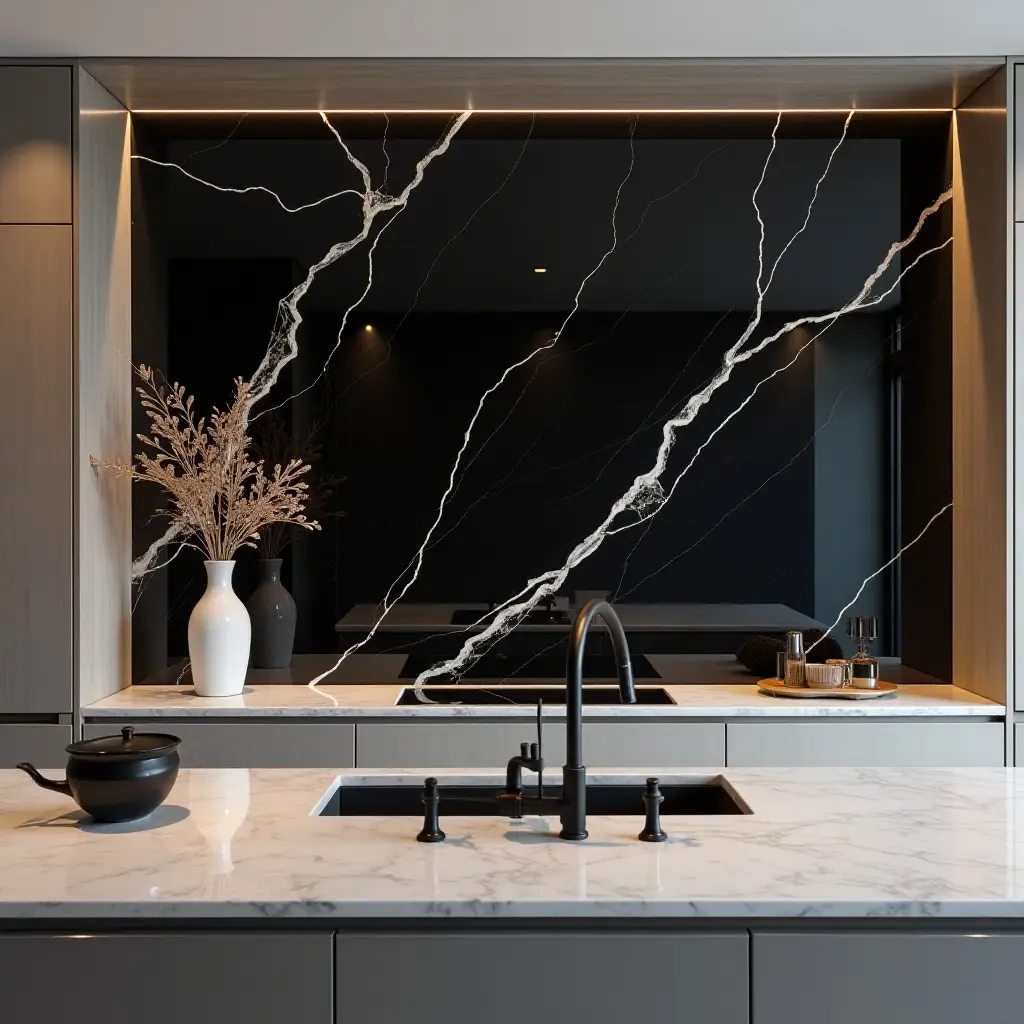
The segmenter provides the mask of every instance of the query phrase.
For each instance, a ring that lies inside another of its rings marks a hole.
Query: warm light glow
[[[566,115],[655,114],[724,115],[767,115],[780,113],[778,107],[756,108],[496,108],[492,109],[462,108],[387,109],[315,108],[252,109],[236,108],[132,108],[130,112],[138,114],[182,115],[211,114],[238,115],[316,115],[321,113],[345,115],[450,115],[462,113],[469,109],[475,114],[503,114],[514,115],[537,114]],[[854,108],[859,114],[949,113],[953,107],[881,108]],[[823,107],[819,108],[782,108],[782,114],[847,114],[851,107]]]
[[[372,332],[374,328],[371,324],[366,324],[364,327],[364,331],[367,332]]]
[[[534,274],[543,274],[547,273],[547,267],[534,267]]]

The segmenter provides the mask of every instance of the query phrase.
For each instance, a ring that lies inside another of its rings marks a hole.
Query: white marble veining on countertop
[[[401,685],[327,685],[315,690],[303,685],[252,685],[237,697],[211,698],[197,697],[191,686],[133,686],[83,708],[85,719],[178,717],[221,718],[247,717],[260,718],[330,717],[349,718],[447,718],[528,719],[536,715],[533,705],[394,705],[402,689]],[[775,698],[758,693],[756,685],[744,684],[665,686],[675,705],[623,705],[616,703],[583,707],[585,718],[632,718],[653,719],[763,717],[811,718],[832,717],[1001,717],[1006,707],[949,684],[918,684],[901,687],[894,695],[868,700]],[[545,714],[552,717],[564,716],[564,708],[546,705]],[[611,686],[609,701],[617,701],[617,691]]]
[[[339,779],[346,786],[396,781],[418,786],[427,770],[396,772],[228,769],[183,771],[165,805],[141,823],[93,825],[64,797],[38,788],[20,772],[0,771],[0,919],[275,919],[602,918],[1016,918],[1024,915],[1024,844],[1016,824],[1024,819],[1024,772],[1012,769],[928,769],[728,770],[724,776],[754,813],[734,816],[664,816],[668,842],[650,845],[636,840],[643,816],[589,816],[590,839],[579,843],[560,841],[555,818],[505,819],[441,815],[447,841],[433,846],[415,842],[418,817],[323,817],[312,814]],[[640,784],[647,771],[595,771],[594,780]],[[655,768],[665,784],[719,774]],[[484,780],[478,771],[437,773],[441,782]]]

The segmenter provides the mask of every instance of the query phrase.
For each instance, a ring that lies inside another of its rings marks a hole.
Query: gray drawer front
[[[730,767],[1000,767],[1005,761],[1005,737],[1003,725],[997,722],[965,723],[947,723],[932,721],[875,723],[867,721],[839,722],[821,720],[803,723],[729,723],[728,728],[728,763]]]
[[[12,768],[20,762],[26,761],[42,768],[65,768],[68,756],[64,749],[66,745],[72,742],[72,729],[70,725],[28,724],[0,724],[0,768]]]
[[[1020,965],[1024,959],[1024,936],[933,934],[889,935],[876,933],[778,934],[755,932],[752,939],[753,1020],[758,1024],[1014,1024],[1021,1019],[1019,984]]]
[[[519,743],[535,739],[533,723],[491,723],[457,719],[443,722],[416,721],[358,724],[357,765],[362,768],[457,767],[500,767],[519,751]],[[721,723],[589,722],[584,724],[584,758],[589,767],[719,767],[725,765],[725,726]],[[565,759],[565,722],[544,723],[544,757],[547,764],[560,765]]]
[[[103,1021],[107,1024],[224,1024],[228,1021],[261,1024],[331,1024],[333,1013],[332,933],[284,934],[267,931],[262,933],[94,935],[0,935],[0,978],[3,982],[3,1020],[40,1024],[66,1024],[71,1021]]]
[[[86,738],[117,733],[123,725],[132,724],[140,731],[169,732],[182,738],[180,753],[182,767],[237,768],[345,768],[354,766],[354,725],[334,721],[264,722],[187,722],[161,719],[128,721],[119,718],[86,723],[83,730]]]
[[[745,933],[713,933],[685,935],[602,934],[560,933],[548,931],[511,935],[472,933],[423,933],[419,935],[347,935],[342,931],[337,935],[338,1024],[579,1024],[643,1020],[700,1024],[748,1024],[748,940]],[[388,984],[397,969],[402,980]]]

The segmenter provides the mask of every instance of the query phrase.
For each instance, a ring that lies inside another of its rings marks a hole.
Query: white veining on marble
[[[36,788],[21,772],[0,772],[0,918],[251,918],[637,917],[665,918],[930,917],[1012,918],[1024,915],[1024,849],[1015,827],[1024,805],[1024,773],[1012,769],[912,770],[847,769],[818,771],[728,770],[723,775],[754,811],[750,816],[664,818],[670,841],[646,845],[635,840],[643,817],[589,817],[590,840],[570,844],[552,837],[558,822],[545,817],[519,821],[441,816],[449,840],[437,846],[415,843],[418,818],[322,818],[311,813],[334,785],[395,781],[417,786],[426,772],[259,770],[249,771],[245,786],[216,772],[183,771],[166,804],[147,822],[124,826],[85,825],[69,800]],[[595,771],[595,780],[641,782],[647,771]],[[718,777],[720,773],[659,770],[664,782]],[[478,771],[437,773],[443,782],[488,778]],[[212,837],[209,822],[226,808],[230,826]]]
[[[303,319],[299,307],[320,271],[329,267],[368,239],[375,221],[380,214],[394,211],[393,215],[379,230],[369,248],[368,280],[364,291],[344,312],[328,362],[339,347],[348,317],[369,293],[373,279],[372,254],[382,234],[405,208],[413,191],[419,187],[430,164],[448,151],[454,137],[472,114],[465,110],[451,121],[441,139],[417,162],[413,176],[398,195],[393,196],[373,186],[369,170],[349,149],[324,113],[320,112],[322,120],[341,146],[349,162],[360,175],[363,187],[362,191],[346,190],[335,195],[352,192],[361,198],[362,215],[360,231],[349,239],[336,243],[316,262],[308,268],[305,278],[278,302],[278,314],[266,352],[249,382],[251,387],[250,396],[243,412],[244,426],[248,426],[253,408],[267,396],[276,383],[282,370],[298,353],[297,333]],[[152,571],[158,552],[181,535],[181,526],[171,523],[159,540],[154,542],[132,565],[132,581],[139,581]],[[245,192],[253,189],[273,195],[284,211],[295,212],[308,207],[290,208],[271,190],[259,185],[244,189],[226,189],[192,175],[182,167],[164,162],[162,166],[173,167],[200,183],[220,191]],[[286,403],[282,402],[262,412],[272,411]]]
[[[876,296],[875,288],[901,252],[915,241],[929,218],[953,196],[950,188],[922,211],[913,229],[904,239],[893,242],[882,261],[869,273],[857,294],[843,306],[828,313],[795,318],[746,348],[761,321],[765,298],[784,255],[808,226],[821,186],[846,135],[854,110],[849,111],[842,133],[814,187],[803,222],[788,239],[766,272],[765,248],[766,226],[757,200],[777,145],[777,134],[783,115],[780,109],[772,132],[771,146],[751,198],[759,229],[755,308],[743,332],[724,354],[722,364],[710,381],[688,398],[684,407],[662,425],[662,439],[650,469],[636,476],[628,488],[616,499],[600,524],[575,545],[561,566],[531,577],[523,588],[495,608],[485,629],[467,638],[458,653],[418,673],[417,686],[437,677],[459,677],[495,642],[510,632],[541,600],[557,595],[573,570],[599,550],[607,539],[651,520],[668,504],[684,476],[718,432],[749,403],[761,386],[795,363],[801,353],[842,316],[879,304],[922,259],[948,246],[952,238],[919,253],[907,266],[900,266],[893,284]],[[750,393],[714,428],[667,490],[662,479],[668,471],[669,457],[680,431],[690,425],[719,389],[729,381],[736,366],[748,360],[795,329],[810,324],[821,329],[800,347],[792,359],[760,380]]]
[[[222,698],[200,698],[188,687],[162,686],[135,686],[106,697],[82,710],[86,719],[114,717],[211,717],[472,718],[533,719],[536,710],[530,705],[422,705],[394,706],[402,689],[401,685],[320,686],[316,692],[304,686],[266,684],[247,687],[244,695]],[[866,717],[1003,716],[1006,708],[963,689],[945,684],[919,684],[902,687],[895,695],[867,701],[825,699],[812,701],[775,698],[759,694],[755,684],[665,686],[676,705],[624,705],[616,703],[583,707],[585,718],[629,718],[654,719],[758,717]],[[553,718],[564,717],[564,710],[548,705],[543,714]],[[616,687],[610,687],[611,699],[615,700]]]

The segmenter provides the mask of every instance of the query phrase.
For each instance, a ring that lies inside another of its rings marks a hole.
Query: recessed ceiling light
[[[543,274],[547,272],[547,267],[534,267],[534,273],[539,274]]]
[[[374,328],[371,324],[366,324],[364,327],[364,331],[367,332],[372,332]]]

